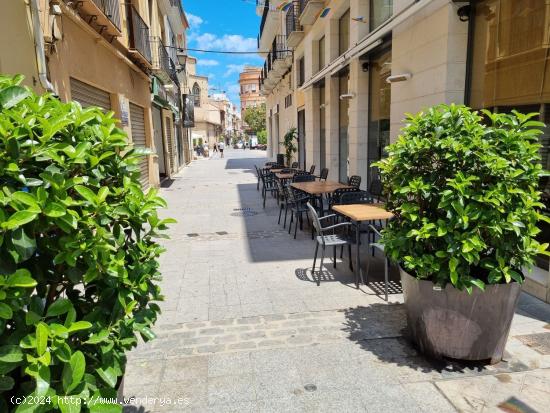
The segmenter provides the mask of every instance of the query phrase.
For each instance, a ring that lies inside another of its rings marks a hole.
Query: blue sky
[[[255,0],[183,0],[184,9],[191,27],[187,33],[189,48],[229,51],[255,51],[257,47],[257,37],[260,19],[255,12]],[[263,65],[263,59],[257,55],[233,55],[191,52],[188,53],[198,59],[197,73],[209,77],[210,87],[224,90],[231,100],[239,107],[239,92],[238,77],[244,65]],[[219,93],[218,90],[211,89],[211,93]]]

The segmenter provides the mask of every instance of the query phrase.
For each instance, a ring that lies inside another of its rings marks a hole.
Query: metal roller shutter
[[[173,133],[173,126],[171,117],[165,117],[165,123],[164,121],[165,129],[165,134],[167,138],[168,149],[169,153],[170,170],[173,174],[176,170],[176,154],[174,138]]]
[[[135,147],[146,147],[145,120],[145,112],[143,108],[130,102],[130,115],[132,136],[132,140]],[[149,186],[149,178],[148,157],[143,157],[139,164],[141,172],[140,181],[143,187],[146,188]]]
[[[110,93],[73,78],[70,78],[71,99],[80,103],[82,107],[98,106],[106,111],[111,110]]]

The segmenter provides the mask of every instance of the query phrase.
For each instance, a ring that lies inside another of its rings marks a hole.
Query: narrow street
[[[550,307],[526,295],[522,295],[508,344],[506,361],[494,366],[466,366],[430,362],[418,355],[402,336],[406,323],[401,294],[392,294],[388,304],[369,288],[355,289],[353,276],[344,260],[334,269],[330,260],[326,260],[321,285],[317,286],[311,277],[314,246],[308,231],[299,231],[296,241],[277,223],[278,211],[274,198],[269,198],[264,211],[253,165],[264,164],[265,151],[229,150],[225,158],[202,159],[194,162],[160,191],[170,205],[164,215],[176,218],[162,263],[164,301],[161,306],[163,312],[155,327],[158,338],[147,344],[142,343],[130,355],[124,386],[124,398],[136,397],[127,412],[180,412],[184,411],[255,412],[371,412],[449,412],[459,410],[481,411],[506,397],[519,394],[531,408],[542,411],[548,392],[550,353],[526,345],[530,341],[525,335],[549,331]],[[179,397],[184,404],[173,405]]]

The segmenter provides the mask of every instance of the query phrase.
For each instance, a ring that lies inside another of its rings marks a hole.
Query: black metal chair
[[[259,187],[261,180],[261,172],[257,165],[254,165],[255,169],[256,169],[257,179],[257,189],[259,192]]]
[[[349,204],[355,204],[372,203],[373,201],[372,196],[366,191],[361,191],[356,189],[355,191],[350,191],[342,193],[340,200],[340,204],[344,205]]]
[[[300,229],[303,229],[303,214],[305,213],[309,223],[309,217],[307,213],[308,210],[307,205],[309,197],[304,197],[300,191],[298,191],[291,187],[289,187],[287,191],[288,201],[287,208],[290,206],[291,216],[288,233],[291,233],[292,224],[294,221],[294,217],[296,217],[296,220],[294,232],[294,239],[296,239],[297,234],[298,222],[300,225]]]
[[[262,187],[263,207],[264,209],[266,203],[267,193],[271,193],[272,195],[277,196],[278,190],[276,183],[277,181],[269,170],[265,169],[262,169],[261,172]]]
[[[318,176],[319,180],[321,180],[326,181],[328,177],[329,172],[328,168],[323,168],[320,173],[319,178]]]
[[[276,166],[279,164],[276,162],[267,162],[266,161],[265,166]]]
[[[309,172],[312,176],[314,174],[316,167],[316,165],[311,165]]]
[[[351,245],[354,243],[352,237],[345,233],[341,234],[336,233],[334,229],[341,228],[345,228],[349,229],[352,223],[346,222],[323,227],[321,221],[334,217],[334,215],[325,216],[320,218],[315,209],[310,203],[307,203],[307,207],[312,217],[313,225],[317,234],[315,238],[316,244],[315,253],[312,271],[312,277],[315,273],[315,269],[319,246],[320,244],[322,247],[322,252],[320,266],[321,275],[322,273],[326,246],[333,247],[333,264],[336,269],[336,249],[339,245],[341,248],[341,257],[343,252],[343,248],[346,244],[348,248],[349,267],[352,272],[353,268],[351,254]],[[320,276],[317,279],[317,285],[320,285]],[[326,231],[331,231],[331,234],[327,234]]]
[[[371,182],[371,183],[368,189],[369,194],[378,202],[380,202],[384,200],[383,195],[383,187],[382,183],[380,179],[376,179]]]
[[[315,176],[311,175],[307,173],[298,173],[294,175],[293,179],[293,183],[302,182],[311,182],[315,181]]]
[[[348,185],[357,188],[359,188],[362,180],[361,176],[356,175],[352,175],[354,176],[349,177],[348,181]]]
[[[385,293],[385,300],[388,301],[389,272],[389,267],[390,263],[388,258],[385,254],[384,244],[379,243],[375,242],[375,236],[381,237],[381,234],[377,228],[372,225],[369,225],[369,231],[373,233],[373,241],[368,243],[368,248],[372,248],[372,257],[375,253],[375,249],[381,251],[384,256],[384,271]],[[370,258],[367,262],[367,267],[366,274],[368,279],[369,272],[370,268]]]
[[[291,168],[294,169],[298,169],[299,167],[299,162],[294,162],[291,164]]]
[[[284,228],[286,227],[286,223],[288,208],[289,200],[287,190],[288,192],[288,187],[285,187],[281,181],[280,180],[276,180],[276,184],[278,189],[279,199],[279,204],[280,208],[278,220],[278,224],[280,224],[283,209],[285,209]]]

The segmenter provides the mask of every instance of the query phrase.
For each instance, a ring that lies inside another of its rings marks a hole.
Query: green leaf
[[[94,205],[97,205],[98,200],[94,192],[88,188],[82,185],[75,185],[75,190],[87,201]]]
[[[5,345],[0,347],[0,362],[13,363],[17,363],[23,360],[23,355],[22,351],[19,346],[15,345]]]
[[[22,210],[14,213],[6,222],[2,223],[2,227],[8,230],[14,229],[26,224],[34,220],[38,216],[37,212],[34,212],[26,210]]]
[[[92,327],[92,325],[90,322],[84,321],[78,321],[74,323],[73,323],[69,326],[68,331],[69,333],[88,329]]]
[[[19,86],[11,86],[0,90],[0,105],[4,109],[8,109],[15,106],[22,101],[31,95],[30,91],[23,87]]]
[[[38,208],[39,210],[39,206],[36,200],[35,196],[30,193],[26,192],[19,191],[12,194],[12,199],[13,199],[22,203],[28,206]]]
[[[116,386],[117,382],[117,376],[113,367],[107,367],[106,369],[100,368],[97,369],[97,372],[102,379],[111,387],[113,388]]]
[[[37,247],[35,239],[28,236],[23,228],[18,228],[12,232],[12,243],[15,249],[19,255],[19,262],[25,261],[32,257]]]
[[[18,269],[15,273],[9,276],[7,280],[6,285],[10,287],[19,287],[30,288],[34,287],[38,284],[32,277],[30,273],[27,269]]]
[[[44,209],[44,214],[50,217],[60,217],[65,215],[66,213],[66,208],[62,205],[58,203],[54,202],[48,202]]]
[[[66,364],[63,369],[62,376],[62,382],[64,391],[66,395],[69,395],[72,390],[77,387],[85,373],[85,366],[86,368],[85,357],[81,351],[77,351],[71,356],[70,363]]]
[[[10,319],[13,317],[13,312],[10,306],[4,303],[1,303],[0,301],[0,318],[9,320]]]
[[[62,413],[79,413],[81,410],[82,404],[84,404],[84,402],[80,401],[81,402],[76,401],[76,396],[72,396],[67,398],[59,397],[58,400],[58,404],[59,408]]]
[[[103,329],[98,333],[91,336],[85,343],[88,344],[97,344],[103,342],[107,340],[109,336],[109,332],[107,329]]]
[[[47,348],[48,342],[49,330],[47,325],[43,323],[39,323],[36,327],[36,348],[38,356],[42,356],[45,352]]]
[[[15,383],[12,377],[6,376],[0,376],[0,393],[3,392],[7,391],[12,389]]]
[[[63,342],[57,346],[54,351],[55,356],[60,360],[66,363],[70,362],[71,355],[71,350],[67,343]]]
[[[477,279],[473,279],[469,281],[471,282],[470,283],[475,286],[479,288],[480,290],[484,291],[485,289],[485,283],[481,280]]]
[[[47,310],[46,317],[52,317],[60,315],[65,313],[70,310],[73,306],[73,305],[69,299],[63,298],[57,300],[51,304]]]
[[[106,403],[96,403],[90,406],[89,405],[90,413],[121,413],[122,411],[122,406],[118,404],[110,403],[104,402]]]
[[[48,391],[50,387],[50,371],[49,367],[42,365],[39,369],[36,378],[36,394],[39,398],[45,396]]]

